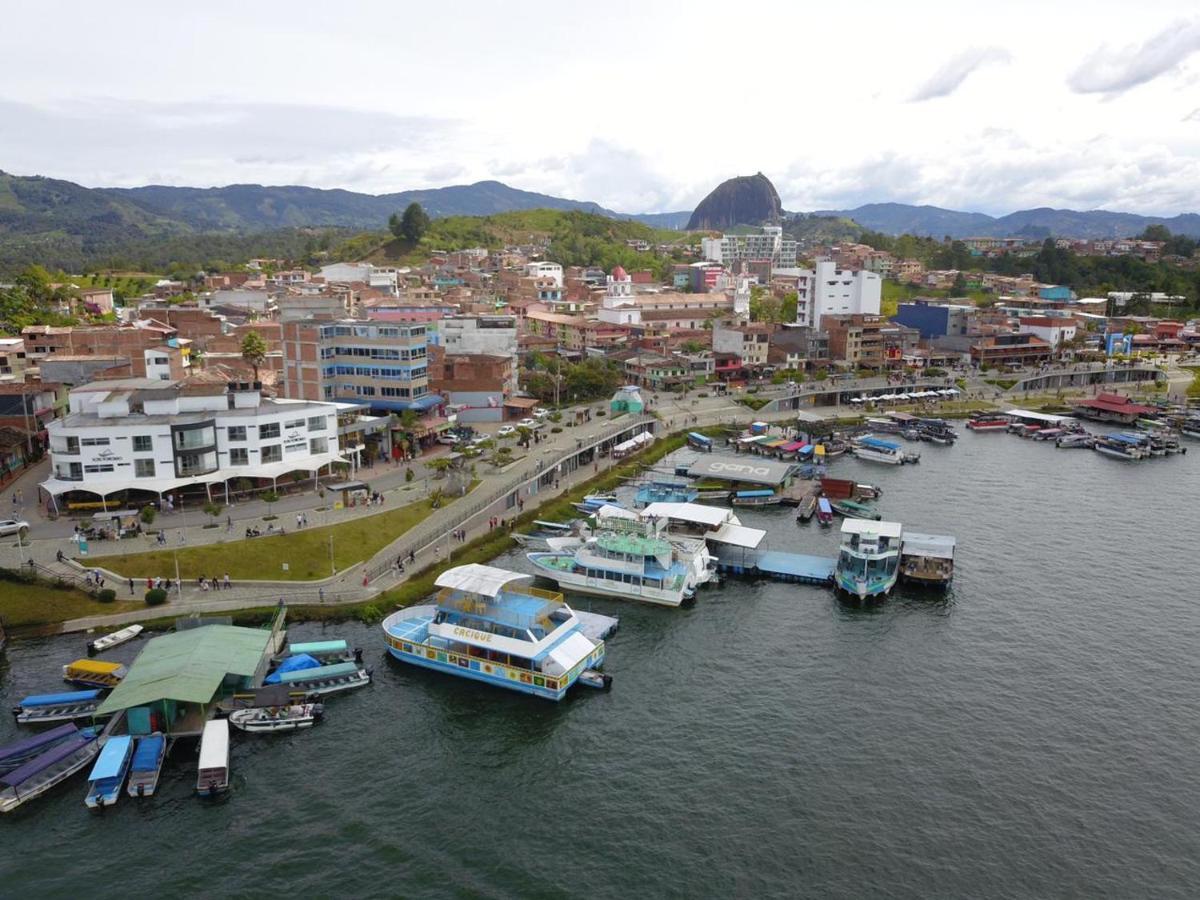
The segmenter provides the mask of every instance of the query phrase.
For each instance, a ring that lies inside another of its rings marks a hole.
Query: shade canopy
[[[469,564],[448,569],[439,575],[435,582],[436,586],[450,588],[493,598],[499,595],[504,586],[515,581],[531,581],[534,576],[515,573],[495,567],[479,564]]]

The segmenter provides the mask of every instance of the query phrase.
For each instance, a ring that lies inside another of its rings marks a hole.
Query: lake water
[[[324,725],[293,736],[234,736],[234,789],[225,803],[206,804],[193,799],[194,755],[172,759],[159,797],[89,815],[82,776],[0,821],[0,896],[125,897],[131,894],[570,897],[703,896],[913,897],[1195,897],[1200,883],[1200,697],[1196,682],[1200,611],[1196,518],[1200,454],[1130,464],[997,434],[967,434],[952,448],[923,445],[921,465],[895,468],[839,459],[830,473],[882,485],[881,512],[915,530],[954,534],[959,542],[955,584],[945,597],[903,590],[875,608],[845,607],[825,588],[733,580],[702,590],[695,608],[671,610],[579,598],[578,606],[621,616],[605,665],[615,682],[609,694],[579,689],[558,705],[403,666],[385,657],[379,627],[296,625],[294,637],[341,636],[364,648],[377,677],[372,687],[330,700]],[[1,665],[0,700],[9,705],[25,693],[59,689],[58,669],[84,650],[81,635],[12,645]],[[738,511],[744,523],[769,529],[769,548],[834,555],[837,533],[794,524],[790,510]],[[18,733],[9,718],[0,722],[0,742]],[[497,564],[525,568],[515,552]],[[132,659],[138,643],[111,655]]]

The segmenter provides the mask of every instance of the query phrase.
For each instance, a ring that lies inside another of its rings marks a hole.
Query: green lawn
[[[10,627],[37,625],[90,616],[121,612],[145,607],[141,591],[134,600],[129,599],[127,587],[120,584],[109,585],[117,592],[117,601],[110,603],[102,603],[73,588],[59,589],[40,584],[30,584],[0,580],[0,615]]]
[[[339,571],[371,557],[397,537],[428,516],[431,511],[430,500],[425,500],[337,525],[307,528],[280,536],[267,536],[218,544],[96,558],[94,562],[124,576],[174,578],[176,557],[181,579],[194,579],[200,576],[221,578],[227,572],[232,580],[314,580],[330,577],[330,538],[332,534],[334,567]]]

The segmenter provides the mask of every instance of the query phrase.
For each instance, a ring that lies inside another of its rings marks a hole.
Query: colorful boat
[[[11,812],[23,804],[41,795],[69,778],[88,765],[99,751],[99,745],[94,734],[79,731],[72,725],[65,725],[75,732],[17,768],[0,776],[0,813]]]
[[[18,724],[41,724],[55,722],[65,722],[77,719],[92,718],[102,699],[103,690],[99,689],[26,696],[13,711]]]
[[[259,707],[235,710],[229,714],[229,722],[237,729],[253,733],[281,732],[309,728],[321,720],[323,713],[323,703],[300,703],[269,707]]]
[[[598,633],[589,634],[581,616],[565,603],[561,594],[534,589],[526,584],[532,577],[489,566],[474,564],[446,569],[434,583],[441,588],[435,604],[405,608],[386,618],[382,626],[390,655],[402,662],[552,700],[561,700],[576,681],[607,687],[609,676],[583,677],[588,671],[595,672],[605,661],[605,644]],[[615,620],[596,616],[593,621],[603,621],[606,632],[616,625]]]
[[[847,499],[831,499],[829,503],[835,513],[844,517],[877,520],[881,519],[881,515],[868,505]]]
[[[32,736],[15,742],[0,748],[0,774],[15,770],[50,749],[54,746],[80,734],[80,729],[72,724],[64,724]]]
[[[966,428],[977,432],[998,431],[1006,431],[1011,421],[1007,416],[1000,414],[985,413],[973,415],[966,424]]]
[[[885,595],[892,589],[898,578],[902,530],[901,523],[872,521],[848,518],[842,522],[842,540],[834,573],[835,583],[839,589],[852,597],[862,600]]]
[[[657,502],[667,502],[690,503],[698,498],[699,491],[685,483],[665,482],[656,481],[640,486],[635,497],[634,507],[639,509]]]
[[[859,459],[893,465],[898,465],[908,462],[915,462],[919,460],[919,455],[913,451],[906,451],[898,444],[877,438],[872,435],[866,435],[853,439],[854,455]]]
[[[84,801],[86,806],[93,809],[111,806],[117,802],[128,771],[134,748],[134,737],[127,735],[110,736],[102,748],[89,775],[89,789]]]
[[[167,742],[165,736],[159,732],[138,737],[131,762],[129,778],[126,789],[130,797],[152,796],[156,790],[166,753]]]
[[[734,492],[730,499],[731,504],[735,506],[759,506],[780,505],[783,496],[770,489],[740,490]]]
[[[63,676],[64,680],[89,687],[108,688],[115,687],[127,672],[127,668],[122,664],[89,659],[80,659],[63,666]]]
[[[320,695],[340,692],[366,686],[371,682],[371,670],[363,668],[353,662],[343,662],[322,666],[311,666],[276,673],[268,677],[267,684],[285,684],[294,696]]]
[[[1150,439],[1146,435],[1122,432],[1096,436],[1092,449],[1106,456],[1127,461],[1146,459],[1151,455]]]
[[[824,526],[828,526],[832,524],[834,517],[834,513],[830,501],[826,498],[822,497],[818,499],[817,518],[820,525]]]

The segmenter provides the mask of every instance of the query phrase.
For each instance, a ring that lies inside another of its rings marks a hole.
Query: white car
[[[518,421],[518,427],[522,427],[530,429],[535,429],[539,427],[541,423],[532,418],[526,418]]]
[[[533,417],[538,420],[544,420],[550,416],[550,411],[543,409],[538,409],[533,412]]]
[[[28,532],[29,527],[29,523],[21,520],[0,520],[0,536],[4,536]]]
[[[497,432],[497,436],[500,437],[515,434],[517,429],[510,425],[502,425]]]

